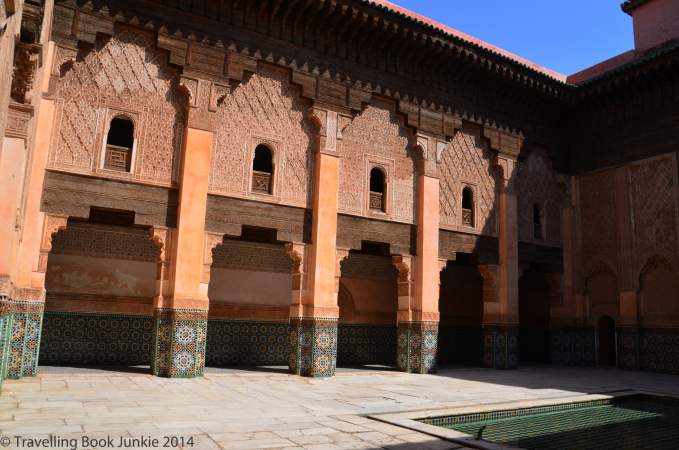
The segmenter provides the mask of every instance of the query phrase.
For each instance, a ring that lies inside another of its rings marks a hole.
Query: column
[[[153,373],[158,376],[186,378],[203,376],[207,320],[209,304],[205,279],[205,267],[211,260],[211,249],[218,243],[213,235],[205,233],[205,219],[212,144],[213,140],[214,88],[213,83],[204,80],[183,77],[181,83],[188,94],[189,100],[181,163],[177,228],[173,230],[158,228],[152,230],[152,237],[159,245],[157,291],[154,303],[154,359],[152,363]]]
[[[617,367],[624,370],[640,370],[639,340],[641,308],[638,303],[637,292],[639,288],[639,281],[633,267],[632,255],[634,254],[630,199],[629,182],[627,168],[622,167],[615,170],[615,177],[616,199],[618,214],[619,247],[620,251],[619,255],[620,315],[620,323],[616,328],[617,350]]]
[[[577,198],[572,187],[575,182],[575,178],[565,175],[558,175],[557,180],[561,191],[562,199],[563,252],[564,274],[548,274],[552,295],[552,299],[556,300],[555,295],[560,296],[559,305],[551,306],[551,364],[578,365],[595,365],[595,341],[594,328],[587,325],[586,320],[587,315],[583,304],[583,289],[579,282],[577,241],[576,230],[576,206]]]
[[[499,369],[518,369],[518,280],[519,276],[518,255],[517,203],[515,183],[517,161],[504,157],[496,157],[493,163],[498,174],[499,198],[499,266],[485,266],[492,274],[496,297],[493,303],[486,300],[486,296],[489,291],[485,286],[488,281],[484,281],[484,313],[483,321],[484,335],[484,366]],[[484,274],[484,280],[491,273]],[[484,266],[479,266],[481,272]]]
[[[438,328],[440,320],[438,307],[439,295],[439,274],[441,269],[438,256],[439,220],[439,181],[437,175],[437,166],[441,153],[446,147],[446,142],[417,133],[413,138],[412,146],[418,153],[419,165],[418,169],[417,210],[417,253],[415,257],[407,255],[393,256],[394,262],[399,270],[399,304],[398,317],[397,364],[400,371],[415,373],[435,373],[437,366]]]
[[[38,286],[26,287],[15,286],[10,283],[8,291],[8,300],[5,309],[4,324],[5,358],[3,366],[3,378],[21,378],[25,376],[35,376],[37,372],[40,340],[45,301],[44,278],[47,266],[48,255],[52,247],[52,236],[60,230],[65,229],[67,224],[67,216],[55,215],[45,215],[39,246],[39,254],[36,268],[32,275],[42,283]]]
[[[44,281],[52,235],[66,226],[67,216],[48,215],[40,211],[44,177],[53,125],[55,102],[48,92],[49,78],[44,72],[51,69],[54,52],[54,43],[50,42],[46,47],[44,69],[36,77],[34,84],[27,84],[24,88],[24,104],[12,104],[9,115],[14,117],[13,125],[6,130],[5,144],[10,144],[2,151],[2,176],[10,193],[2,213],[9,221],[3,221],[0,231],[2,272],[7,270],[7,252],[10,251],[9,277],[4,273],[6,297],[4,309],[2,378],[18,378],[35,375],[37,371],[40,337],[45,301]],[[36,111],[34,130],[35,135],[32,152],[24,149],[34,106]],[[23,224],[15,223],[24,199]],[[19,52],[34,51],[18,45],[15,51]],[[40,94],[38,102],[31,102],[34,92]],[[35,59],[31,59],[17,58],[30,65]],[[11,170],[10,179],[5,179],[5,170]]]
[[[337,331],[339,312],[335,290],[336,278],[336,242],[339,172],[339,158],[337,154],[337,143],[341,136],[341,129],[350,123],[350,119],[335,112],[315,107],[311,111],[312,120],[317,127],[314,178],[313,216],[310,244],[296,243],[289,244],[286,249],[293,259],[293,302],[290,313],[291,334],[290,341],[292,348],[289,364],[292,373],[312,377],[329,377],[335,374],[337,351]]]

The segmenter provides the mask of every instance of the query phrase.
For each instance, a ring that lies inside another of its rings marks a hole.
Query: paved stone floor
[[[389,449],[400,450],[423,449],[458,449],[462,447],[402,428],[367,419],[367,414],[465,407],[580,395],[584,393],[609,393],[630,389],[679,394],[679,378],[671,375],[620,371],[612,369],[529,366],[516,371],[448,370],[436,375],[420,375],[389,372],[350,372],[326,379],[311,379],[271,372],[214,373],[198,379],[164,379],[140,373],[43,373],[34,378],[4,381],[0,398],[0,444],[5,436],[11,438],[10,448],[17,448],[15,436],[37,439],[51,435],[66,439],[98,438],[111,437],[116,447],[121,437],[148,436],[161,439],[165,436],[193,437],[194,444],[182,448],[207,449]]]

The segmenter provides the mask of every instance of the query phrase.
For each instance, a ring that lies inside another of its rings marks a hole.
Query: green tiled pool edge
[[[634,401],[634,399],[651,398],[657,401],[668,402],[679,406],[679,396],[663,393],[635,391],[620,393],[613,393],[609,395],[595,394],[574,395],[537,401],[536,400],[471,407],[464,407],[442,410],[417,411],[411,412],[371,415],[367,417],[383,422],[406,428],[446,440],[466,447],[487,450],[498,450],[521,449],[501,443],[485,440],[477,441],[474,436],[447,428],[443,425],[433,425],[446,419],[478,416],[484,416],[481,420],[486,421],[485,417],[494,418],[499,418],[503,416],[507,418],[522,417],[516,412],[525,411],[524,415],[546,414],[544,413],[581,409],[596,406],[603,406],[617,402]]]

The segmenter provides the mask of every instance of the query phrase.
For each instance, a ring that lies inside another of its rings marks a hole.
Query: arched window
[[[134,125],[130,119],[124,116],[118,116],[112,119],[107,137],[104,168],[112,170],[130,172],[133,160],[133,150],[135,141],[134,136]]]
[[[370,210],[379,211],[384,212],[385,198],[384,199],[385,184],[384,173],[378,168],[373,168],[370,173]]]
[[[260,144],[255,149],[253,164],[252,190],[260,192],[271,193],[273,166],[273,156],[271,150],[265,145]]]
[[[473,210],[473,193],[469,187],[465,187],[462,192],[462,226],[474,227]]]
[[[534,239],[544,239],[543,234],[542,212],[540,207],[537,203],[533,205],[533,213],[534,235]]]

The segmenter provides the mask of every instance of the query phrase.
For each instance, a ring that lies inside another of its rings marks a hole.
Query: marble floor
[[[0,444],[10,441],[8,448],[28,448],[26,442],[17,442],[15,436],[25,439],[58,438],[68,440],[75,439],[81,449],[83,437],[91,439],[109,438],[116,448],[121,438],[150,437],[163,445],[165,435],[184,439],[184,445],[177,439],[178,447],[198,449],[390,449],[399,450],[422,449],[458,449],[464,447],[403,428],[372,420],[365,416],[375,414],[495,405],[595,393],[600,394],[638,390],[679,395],[679,379],[672,375],[621,371],[613,369],[547,366],[526,366],[517,371],[467,370],[463,369],[443,371],[435,375],[406,374],[389,371],[347,372],[328,379],[310,379],[268,371],[248,371],[209,373],[198,379],[166,379],[135,372],[41,373],[37,377],[3,381],[0,399]]]

